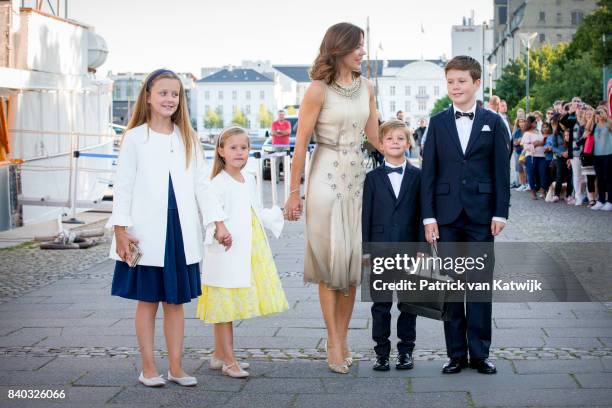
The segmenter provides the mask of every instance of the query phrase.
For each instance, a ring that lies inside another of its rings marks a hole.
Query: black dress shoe
[[[412,355],[408,353],[399,353],[397,357],[397,361],[395,367],[395,368],[399,370],[403,370],[412,369],[414,366]]]
[[[487,359],[471,359],[470,363],[470,367],[476,369],[479,373],[486,374],[495,374],[497,371],[495,365],[492,363]]]
[[[468,362],[467,358],[452,358],[442,367],[442,372],[446,374],[459,373],[463,368],[467,368],[468,366]]]
[[[387,356],[377,356],[376,361],[373,366],[373,370],[378,371],[388,371],[390,370],[389,361],[389,357]]]

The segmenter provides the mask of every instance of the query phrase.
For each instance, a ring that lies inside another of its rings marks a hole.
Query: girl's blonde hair
[[[247,140],[248,146],[250,150],[250,140],[247,131],[243,128],[239,126],[230,126],[223,129],[217,137],[215,145],[215,153],[212,171],[211,174],[211,180],[215,177],[223,170],[225,163],[224,158],[219,154],[219,149],[223,148],[225,143],[228,138],[235,135],[244,134]]]
[[[172,122],[179,128],[185,149],[186,161],[186,167],[189,167],[191,158],[194,150],[199,148],[199,142],[196,133],[191,125],[188,111],[186,95],[182,82],[175,72],[167,69],[159,69],[150,73],[147,77],[139,93],[132,115],[126,128],[126,132],[131,129],[139,126],[150,121],[151,117],[151,110],[149,105],[147,99],[155,82],[160,79],[165,78],[174,79],[178,81],[180,85],[179,96],[179,103],[177,109],[171,117]]]

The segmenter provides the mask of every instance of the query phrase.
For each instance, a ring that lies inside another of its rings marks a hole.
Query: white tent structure
[[[93,32],[92,28],[71,20],[64,19],[37,9],[20,8],[21,1],[0,1],[0,31],[9,33],[8,41],[0,42],[0,102],[6,115],[8,142],[0,166],[0,231],[34,222],[54,218],[63,213],[89,208],[101,199],[108,187],[113,158],[103,156],[112,154],[115,135],[110,125],[112,118],[112,80],[95,78],[95,69],[103,63],[108,52],[104,40]],[[76,151],[88,154],[95,153],[102,156],[74,158]],[[0,141],[0,154],[3,148]]]

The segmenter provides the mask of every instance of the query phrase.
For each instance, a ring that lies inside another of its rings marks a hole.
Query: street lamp
[[[493,72],[498,64],[493,63],[489,63],[488,62],[487,67],[489,82],[489,102],[492,98],[493,94],[493,84],[492,80]]]
[[[519,33],[519,35],[523,44],[527,49],[527,65],[526,88],[526,108],[525,110],[527,114],[529,111],[529,81],[530,73],[529,69],[530,51],[531,43],[536,37],[538,33],[537,32],[531,33],[526,32],[524,33]]]

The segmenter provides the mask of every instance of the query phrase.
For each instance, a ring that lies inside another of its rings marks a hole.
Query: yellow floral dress
[[[289,306],[276,269],[275,263],[263,229],[253,210],[252,213],[252,227],[253,231],[252,238],[251,263],[251,286],[247,288],[226,288],[202,285],[202,295],[198,298],[197,317],[207,323],[220,323],[279,313],[287,310]]]

